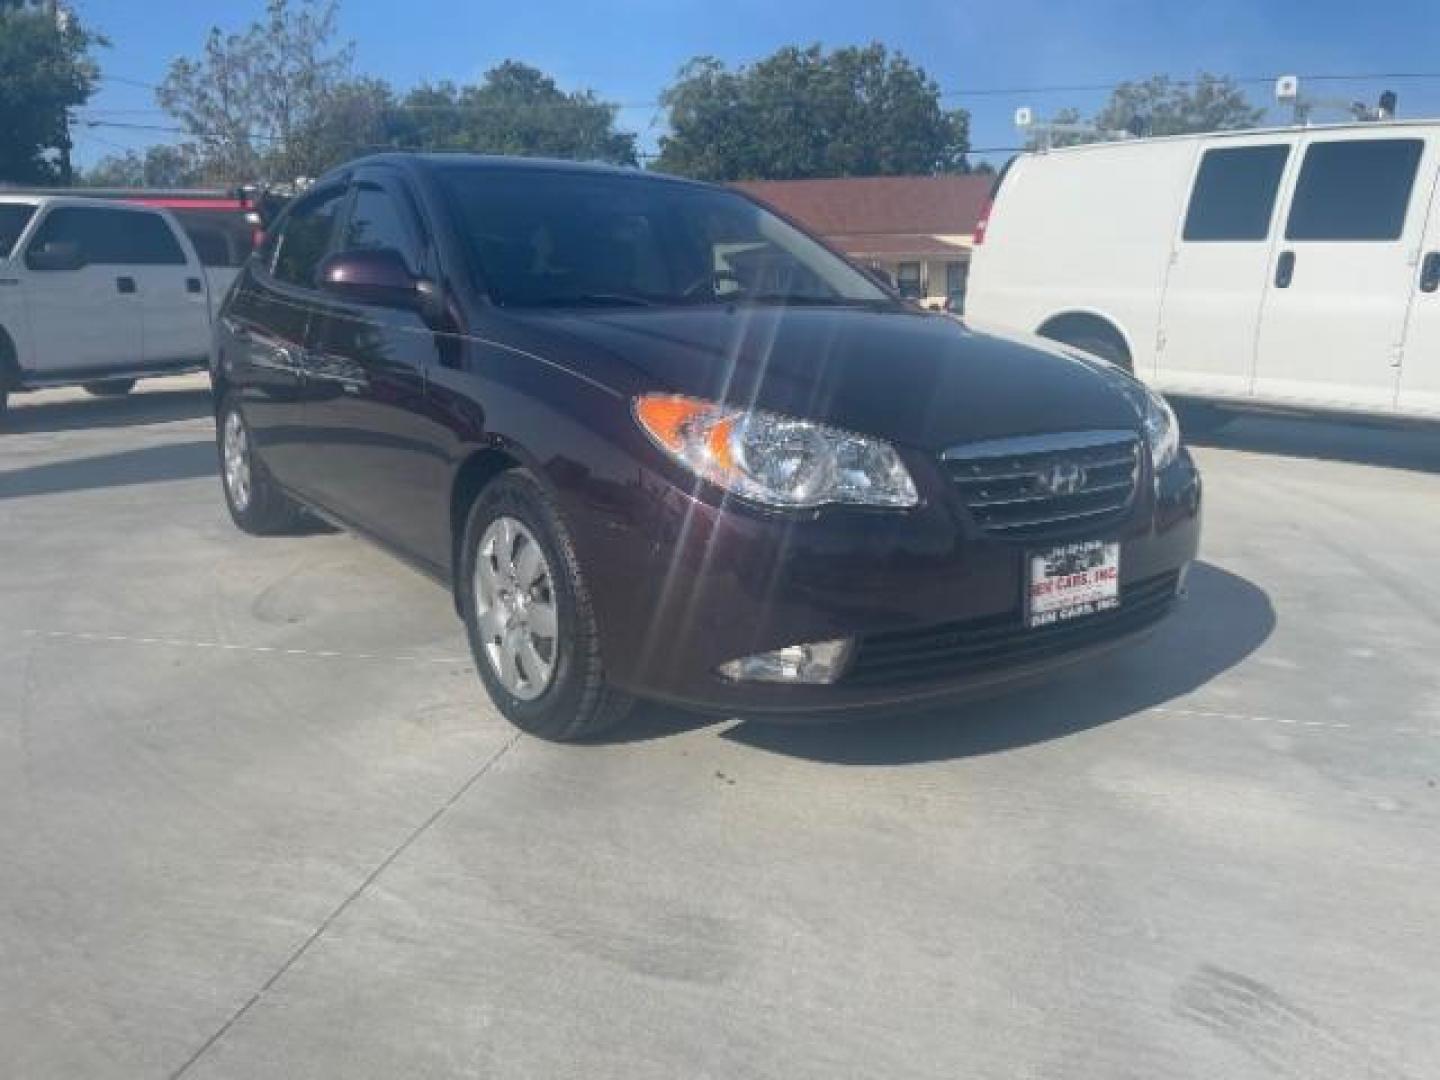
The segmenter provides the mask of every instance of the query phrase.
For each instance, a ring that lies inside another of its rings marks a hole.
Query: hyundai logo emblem
[[[1087,475],[1084,468],[1072,462],[1064,462],[1053,465],[1036,475],[1037,486],[1045,493],[1055,496],[1073,495],[1082,489],[1086,483]]]

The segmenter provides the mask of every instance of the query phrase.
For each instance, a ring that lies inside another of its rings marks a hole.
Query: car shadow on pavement
[[[111,453],[41,464],[7,472],[0,470],[0,500],[33,496],[203,477],[218,474],[217,450],[212,439],[143,447]]]
[[[1328,419],[1281,416],[1246,415],[1237,418],[1220,430],[1191,440],[1197,446],[1291,457],[1343,462],[1421,472],[1440,473],[1440,423],[1432,427],[1389,425],[1379,422],[1344,422]]]
[[[747,720],[724,731],[721,737],[759,749],[819,762],[848,765],[891,766],[989,754],[1064,737],[1130,716],[1188,694],[1244,660],[1269,637],[1277,620],[1267,594],[1250,581],[1208,563],[1197,563],[1191,571],[1189,598],[1171,619],[1130,649],[1057,675],[1054,680],[994,698],[910,709],[849,722],[784,724]],[[654,736],[704,725],[705,720],[692,717],[688,725],[667,709],[643,720]]]
[[[0,435],[137,426],[208,417],[213,414],[211,394],[208,388],[176,390],[141,390],[119,398],[68,398],[64,400],[27,402],[27,394],[18,394],[11,398],[9,411],[0,422]]]

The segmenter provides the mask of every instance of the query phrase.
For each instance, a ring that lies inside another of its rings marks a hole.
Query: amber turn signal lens
[[[680,396],[650,395],[637,399],[635,406],[636,415],[647,432],[663,446],[675,453],[683,452],[686,442],[687,429],[696,421],[714,412],[714,405]]]

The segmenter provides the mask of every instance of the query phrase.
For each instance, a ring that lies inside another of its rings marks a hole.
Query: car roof
[[[317,184],[346,175],[356,169],[372,165],[391,165],[404,169],[429,171],[456,166],[520,172],[547,173],[563,173],[627,179],[642,182],[662,182],[716,189],[721,186],[627,166],[621,166],[608,163],[534,157],[477,154],[461,152],[388,152],[356,159],[322,177]]]
[[[1440,128],[1440,119],[1407,119],[1382,121],[1351,121],[1323,124],[1278,126],[1192,133],[1107,140],[1041,150],[1025,150],[1021,156],[1044,156],[1091,152],[1117,147],[1128,147],[1189,141],[1214,141],[1237,138],[1287,136],[1354,132],[1358,137],[1379,132],[1413,129]]]

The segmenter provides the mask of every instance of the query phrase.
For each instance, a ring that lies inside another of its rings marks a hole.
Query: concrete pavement
[[[1428,1078],[1440,1056],[1440,847],[1440,585],[1432,570],[1440,527],[1440,435],[1248,418],[1198,452],[1208,481],[1207,538],[1187,609],[1135,653],[1008,699],[835,728],[711,722],[651,707],[608,745],[562,748],[519,737],[488,707],[445,592],[345,533],[257,541],[233,530],[220,499],[204,381],[149,382],[125,402],[60,392],[18,397],[0,446],[0,1068],[5,1077],[859,1077]]]

